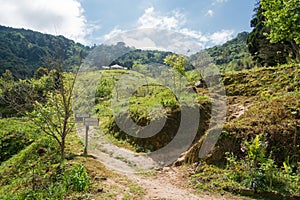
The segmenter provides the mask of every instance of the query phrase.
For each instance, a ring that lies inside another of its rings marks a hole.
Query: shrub
[[[238,160],[236,156],[228,152],[226,153],[227,157],[226,158],[228,162],[227,167],[227,171],[229,169],[228,178],[238,183],[247,188],[252,188],[257,191],[259,190],[264,191],[274,191],[289,195],[298,195],[300,184],[300,178],[289,163],[287,158],[287,161],[283,163],[283,167],[279,168],[275,163],[275,161],[271,157],[271,153],[267,158],[266,150],[268,143],[265,139],[262,134],[256,135],[256,137],[249,142],[245,141],[240,150],[247,155],[242,159]]]
[[[87,191],[90,185],[89,177],[87,172],[83,165],[78,165],[71,168],[69,173],[64,176],[66,187],[78,192]]]

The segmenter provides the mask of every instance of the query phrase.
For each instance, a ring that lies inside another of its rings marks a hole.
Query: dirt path
[[[177,168],[171,168],[167,167],[160,171],[154,176],[150,177],[140,176],[142,175],[136,175],[129,177],[145,189],[147,193],[144,199],[149,200],[208,200],[233,199],[231,198],[223,197],[220,195],[214,194],[201,192],[197,193],[193,190],[191,186],[188,188],[187,182],[187,178],[185,174]]]
[[[228,197],[223,197],[220,195],[214,195],[207,193],[196,194],[194,190],[186,185],[187,183],[186,176],[182,171],[177,168],[166,167],[162,168],[145,154],[136,153],[116,146],[110,143],[103,135],[100,129],[90,128],[89,135],[89,150],[88,148],[89,155],[93,155],[98,160],[103,163],[106,167],[121,174],[125,174],[128,178],[138,184],[145,190],[146,194],[143,199],[150,200],[187,200],[228,199]],[[85,133],[84,128],[79,128],[77,132],[82,139]]]

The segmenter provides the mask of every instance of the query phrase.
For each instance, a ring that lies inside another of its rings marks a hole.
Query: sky
[[[250,21],[254,13],[253,12],[256,0],[0,0],[0,25],[18,28],[23,28],[56,35],[62,35],[75,41],[89,46],[102,43],[128,31],[146,29],[153,29],[166,30],[182,34],[193,38],[204,47],[222,44],[228,40],[236,36],[239,32],[246,31],[251,32]]]

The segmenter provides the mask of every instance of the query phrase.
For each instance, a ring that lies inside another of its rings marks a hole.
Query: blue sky
[[[131,30],[143,28],[156,28],[179,32],[183,34],[191,36],[201,41],[210,45],[216,45],[221,44],[235,36],[238,33],[242,31],[250,31],[250,20],[253,14],[253,10],[256,0],[50,0],[0,0],[0,24],[12,27],[31,29],[46,33],[57,35],[63,35],[76,41],[89,45],[98,44],[118,34]]]

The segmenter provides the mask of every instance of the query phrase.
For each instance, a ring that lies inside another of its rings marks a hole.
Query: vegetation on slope
[[[31,112],[35,112],[34,118],[5,118],[0,120],[1,129],[0,136],[0,162],[1,166],[0,171],[0,199],[71,199],[86,198],[93,196],[100,199],[107,198],[116,198],[121,196],[125,198],[135,198],[144,194],[141,188],[137,186],[123,177],[118,176],[106,169],[94,159],[91,158],[81,157],[83,148],[82,143],[72,130],[71,122],[67,117],[67,122],[61,119],[65,111],[60,109],[62,98],[57,98],[58,94],[50,99],[48,95],[60,89],[59,85],[63,83],[61,78],[68,83],[69,74],[63,73],[58,77],[55,70],[38,78],[37,77],[25,80],[14,80],[10,73],[5,73],[1,79],[1,98],[2,102],[1,107],[9,113],[12,113],[13,108],[4,104],[13,99],[12,105],[17,104],[15,109],[22,108],[21,113],[27,113],[32,117]],[[65,122],[71,132],[64,135],[62,133]],[[122,182],[124,184],[115,184],[105,183],[108,178],[114,181]],[[124,192],[123,188],[130,188],[130,193]],[[38,100],[40,108],[35,108]],[[20,92],[24,92],[23,96],[19,96]],[[65,154],[61,154],[63,146]],[[100,179],[98,175],[104,176]],[[33,103],[28,107],[29,102]],[[63,92],[67,92],[65,87]],[[30,95],[30,101],[27,101]],[[98,170],[102,170],[100,174]]]
[[[246,195],[254,195],[263,196],[270,199],[277,198],[299,198],[300,178],[299,180],[300,142],[299,131],[300,109],[300,83],[299,79],[300,67],[297,63],[290,65],[281,65],[277,67],[269,68],[258,68],[245,71],[226,74],[223,78],[226,89],[229,106],[229,114],[221,135],[214,149],[209,156],[199,162],[198,169],[192,179],[195,181],[196,187],[208,189],[216,189],[240,193]],[[241,115],[232,118],[230,115],[235,108],[242,108]],[[197,148],[201,145],[201,139],[191,154],[196,156],[193,160],[197,160]]]
[[[288,156],[292,162],[297,163],[300,159],[300,148],[298,131],[299,127],[300,112],[299,108],[300,104],[300,84],[299,77],[300,69],[299,65],[286,65],[273,68],[261,68],[243,72],[230,74],[225,75],[224,80],[228,98],[231,99],[235,98],[238,99],[242,96],[247,96],[251,101],[244,114],[237,119],[234,119],[226,123],[224,127],[224,137],[232,138],[231,142],[226,140],[220,140],[220,146],[217,151],[222,154],[230,150],[235,152],[239,156],[241,152],[239,150],[243,139],[252,138],[256,135],[262,133],[268,138],[271,145],[267,148],[268,153],[272,153],[272,158],[280,165]],[[243,102],[239,103],[243,106]],[[224,141],[230,142],[228,144]]]
[[[137,50],[133,50],[125,54],[113,61],[111,65],[117,64],[129,68],[127,69],[131,69],[134,65],[139,64],[146,64],[155,63],[163,65],[164,64],[163,61],[165,57],[173,53],[169,52],[165,52],[156,50],[145,50],[135,49]]]

